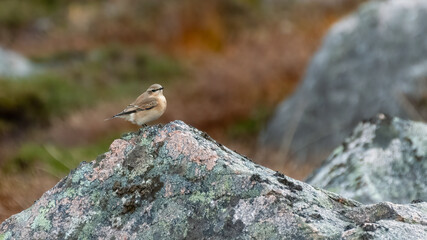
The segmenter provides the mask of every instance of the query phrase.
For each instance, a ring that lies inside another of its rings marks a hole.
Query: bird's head
[[[153,96],[162,95],[163,93],[163,87],[159,84],[154,84],[150,86],[146,91],[148,94],[148,95]]]

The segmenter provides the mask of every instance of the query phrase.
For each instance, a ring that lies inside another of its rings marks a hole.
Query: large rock
[[[34,67],[30,62],[30,61],[21,55],[13,51],[4,49],[0,47],[0,78],[1,76],[8,77],[22,77],[27,76],[33,72],[34,71]]]
[[[333,152],[320,168],[315,171],[307,180],[308,183],[340,194],[345,197],[351,198],[364,203],[373,203],[383,201],[389,201],[397,203],[408,203],[417,199],[427,200],[427,124],[401,120],[397,118],[391,119],[381,114],[376,120],[359,124],[355,129],[352,136]]]
[[[8,219],[0,225],[0,239],[210,239],[357,239],[369,237],[379,239],[421,239],[427,231],[427,203],[404,205],[385,203],[364,206],[355,201],[343,198],[333,193],[318,189],[258,165],[212,140],[209,136],[176,120],[163,127],[155,126],[145,128],[138,132],[129,134],[113,142],[108,152],[89,163],[83,163],[44,195],[30,208]]]
[[[371,1],[361,6],[359,10],[339,22],[329,31],[320,49],[315,55],[308,69],[304,80],[293,96],[286,100],[280,105],[268,126],[260,138],[261,145],[277,149],[300,162],[320,163],[351,131],[359,121],[370,118],[381,112],[394,116],[416,120],[427,119],[427,93],[427,0],[391,0],[389,1]]]

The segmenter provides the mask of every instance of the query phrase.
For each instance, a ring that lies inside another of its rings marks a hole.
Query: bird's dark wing
[[[136,112],[149,110],[157,106],[158,105],[158,101],[154,98],[148,98],[144,99],[138,99],[133,103],[127,106],[123,111],[119,113],[112,117],[117,117],[130,114],[132,113],[136,113]]]

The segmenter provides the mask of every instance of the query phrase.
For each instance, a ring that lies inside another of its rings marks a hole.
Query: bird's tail
[[[136,112],[136,110],[132,110],[134,111],[129,111],[127,112],[123,111],[115,115],[110,118],[105,119],[104,121],[110,120],[115,118],[118,117],[123,118],[123,116],[126,116],[132,113]]]
[[[113,119],[117,117],[117,115],[116,115],[114,116],[113,116],[109,118],[104,119],[104,121],[107,121]]]

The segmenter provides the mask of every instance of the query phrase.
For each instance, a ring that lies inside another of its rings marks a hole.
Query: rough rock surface
[[[383,201],[390,201],[396,203],[408,203],[414,200],[427,200],[427,125],[423,123],[402,120],[397,118],[389,118],[381,114],[377,119],[359,124],[355,129],[352,136],[345,141],[307,180],[308,183],[337,193],[343,196],[365,203],[373,203]]]
[[[283,102],[276,111],[275,115],[260,138],[261,145],[275,148],[300,162],[320,163],[338,145],[348,136],[359,121],[370,118],[379,113],[415,120],[427,119],[426,93],[427,89],[427,0],[390,0],[388,1],[370,1],[362,6],[354,13],[334,25],[327,35],[320,49],[315,55],[308,69],[304,80],[293,96]]]
[[[157,126],[147,127],[138,132],[129,134],[113,142],[109,151],[90,163],[83,163],[44,195],[30,208],[8,219],[0,225],[0,239],[188,239],[357,239],[369,237],[380,239],[422,238],[427,230],[427,203],[416,203],[409,205],[385,203],[364,206],[357,202],[343,198],[333,193],[318,189],[258,165],[212,140],[209,136],[179,121],[174,121],[162,127]]]
[[[32,65],[29,60],[17,53],[10,50],[7,50],[0,47],[0,76],[13,77],[21,77],[26,76],[30,74],[34,71],[34,67]]]

